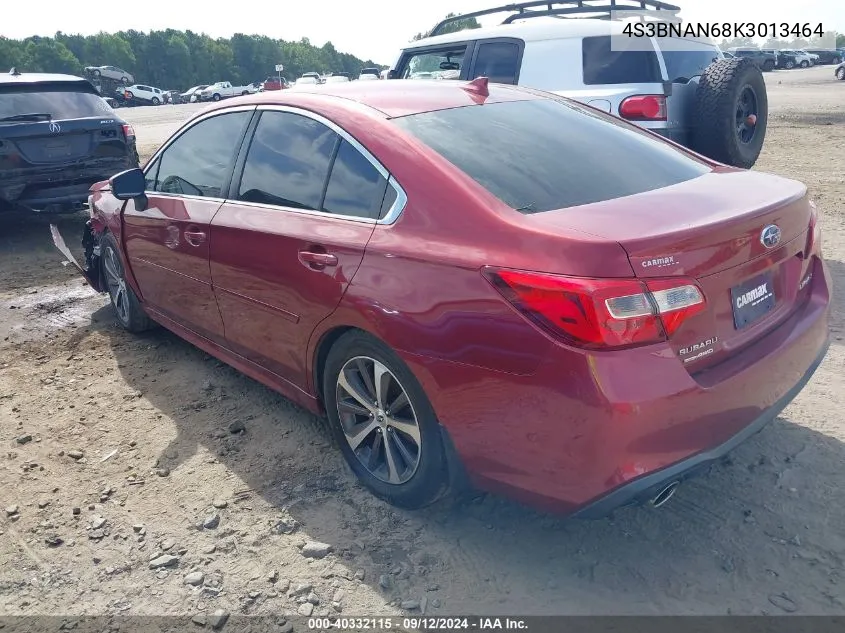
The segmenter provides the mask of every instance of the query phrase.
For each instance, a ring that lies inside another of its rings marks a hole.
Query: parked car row
[[[828,64],[839,64],[845,57],[845,52],[837,49],[762,49],[755,47],[733,47],[725,50],[723,54],[729,57],[740,57],[749,59],[764,72],[769,72],[778,68],[784,69],[801,68],[807,68],[815,65]]]

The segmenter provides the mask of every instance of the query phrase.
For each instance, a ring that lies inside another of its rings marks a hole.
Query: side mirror
[[[395,79],[398,77],[398,73],[395,69],[391,69],[388,73],[387,78],[390,79]]]
[[[112,193],[118,200],[135,200],[137,209],[141,211],[146,208],[147,200],[145,193],[146,181],[144,172],[139,168],[134,168],[118,173],[110,178],[109,182]]]
[[[109,181],[110,187],[112,192],[115,197],[121,200],[129,200],[144,195],[146,183],[145,176],[142,170],[138,168],[133,168],[119,173],[111,177]]]

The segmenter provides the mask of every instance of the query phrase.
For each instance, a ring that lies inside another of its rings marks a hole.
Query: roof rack
[[[512,14],[505,19],[501,24],[510,24],[517,20],[538,17],[567,17],[580,14],[594,14],[594,17],[609,19],[611,13],[616,11],[629,12],[650,10],[670,12],[675,15],[680,11],[680,7],[657,0],[535,0],[526,2],[515,3],[446,18],[440,22],[428,33],[429,37],[438,35],[446,25],[463,20],[507,12]],[[537,7],[544,7],[546,9],[526,11]]]

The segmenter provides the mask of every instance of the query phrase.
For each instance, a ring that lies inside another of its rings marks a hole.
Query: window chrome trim
[[[330,120],[314,112],[300,108],[290,106],[267,104],[257,106],[258,111],[275,111],[291,113],[306,117],[324,125],[336,133],[365,157],[396,192],[396,200],[383,218],[377,219],[343,215],[324,211],[294,209],[276,205],[248,203],[229,198],[230,202],[259,207],[269,207],[295,213],[328,217],[380,225],[390,225],[396,222],[403,212],[408,200],[407,195],[402,187],[383,165],[356,139],[342,128]]]

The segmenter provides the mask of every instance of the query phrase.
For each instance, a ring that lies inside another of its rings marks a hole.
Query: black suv
[[[741,57],[749,59],[763,71],[767,72],[775,69],[777,65],[777,55],[773,52],[767,52],[756,48],[746,47],[728,48],[727,50],[735,57]]]
[[[128,168],[138,167],[139,161],[133,128],[119,117],[91,83],[79,77],[55,74],[21,73],[13,69],[7,75],[0,75],[0,210],[20,207],[49,212],[67,212],[79,209],[87,202],[90,186]]]

